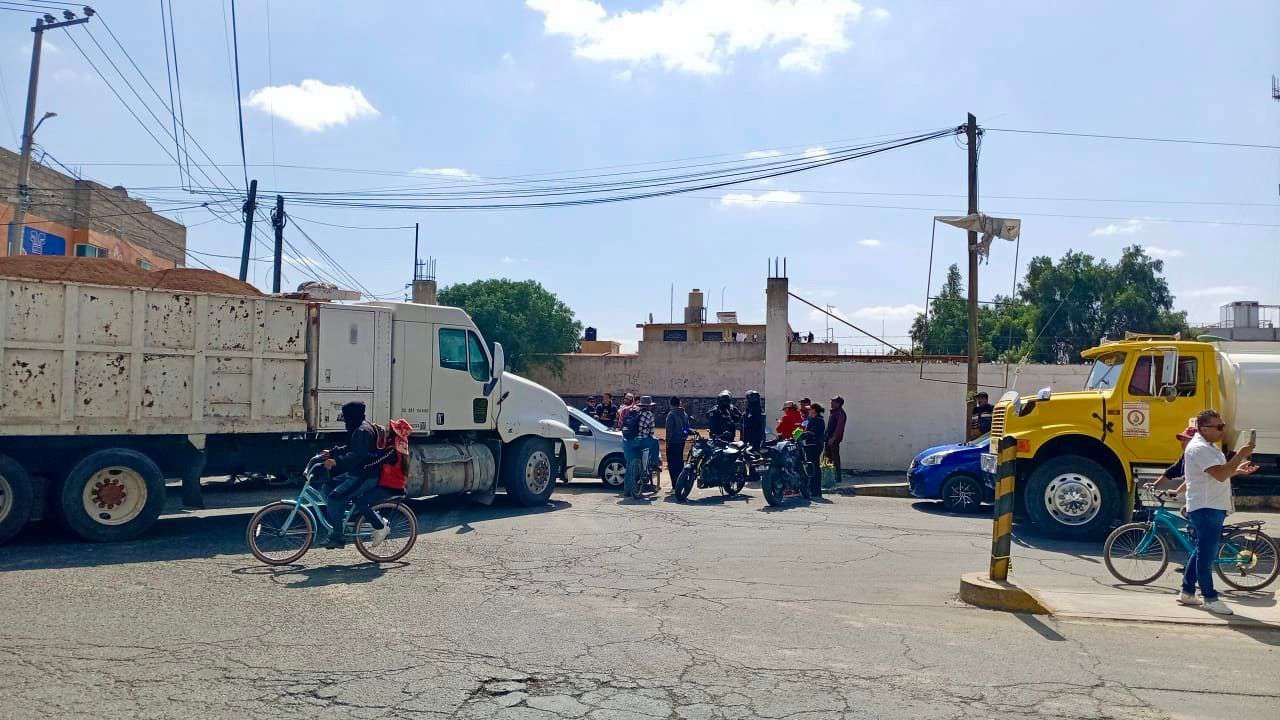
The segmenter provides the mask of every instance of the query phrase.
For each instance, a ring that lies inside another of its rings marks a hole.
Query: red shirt
[[[779,437],[790,440],[795,430],[801,426],[803,418],[797,409],[786,409],[775,429]]]

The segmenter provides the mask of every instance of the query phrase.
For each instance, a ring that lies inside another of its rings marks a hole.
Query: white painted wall
[[[963,440],[964,420],[965,366],[961,363],[927,363],[921,380],[919,362],[809,362],[789,361],[786,365],[786,398],[795,399],[808,396],[826,407],[832,396],[843,395],[849,420],[841,453],[845,470],[905,470],[911,459],[925,447]],[[1059,391],[1081,389],[1088,374],[1088,366],[1026,365],[1018,375],[1015,384],[1012,369],[1008,378],[1012,387],[1025,395],[1047,386]],[[981,365],[979,384],[997,386],[985,389],[994,403],[1004,391],[1005,365]],[[771,412],[780,404],[770,397]]]

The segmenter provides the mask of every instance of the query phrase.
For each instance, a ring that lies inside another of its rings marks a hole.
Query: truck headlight
[[[929,455],[923,458],[919,463],[923,466],[932,466],[938,464],[946,457],[947,453],[934,453],[936,454]]]

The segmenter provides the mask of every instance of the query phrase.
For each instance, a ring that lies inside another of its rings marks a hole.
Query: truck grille
[[[1005,418],[1008,405],[1001,404],[994,409],[992,416],[990,432],[990,436],[993,441],[998,440],[1004,435],[1005,427]]]

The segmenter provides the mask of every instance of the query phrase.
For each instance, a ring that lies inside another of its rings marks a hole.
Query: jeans
[[[336,477],[331,481],[337,484],[329,491],[325,508],[326,518],[333,529],[331,537],[338,538],[342,536],[342,525],[346,506],[349,501],[354,501],[355,509],[352,514],[353,520],[363,513],[371,525],[376,529],[381,529],[383,525],[381,518],[370,509],[379,498],[377,478],[363,478],[349,474]]]
[[[666,456],[669,476],[673,487],[675,482],[683,468],[684,461],[683,457],[684,455],[685,441],[683,438],[678,440],[668,440],[666,443]]]
[[[822,486],[820,461],[822,448],[816,445],[806,445],[804,448],[806,473],[809,478],[810,492],[813,497],[822,497]]]
[[[827,440],[826,445],[826,455],[828,459],[834,467],[837,480],[841,478],[842,474],[842,470],[840,452],[840,442],[832,438]]]
[[[635,439],[623,439],[624,460],[626,464],[626,473],[624,483],[624,494],[628,496],[635,496],[640,489],[638,485],[639,479],[635,471],[643,460],[643,453],[647,450],[649,454],[649,466],[653,467],[659,464],[659,443],[655,437],[637,437]]]
[[[1188,512],[1187,517],[1195,532],[1195,548],[1186,562],[1182,591],[1188,594],[1194,594],[1198,582],[1203,598],[1207,601],[1217,600],[1218,594],[1213,585],[1213,568],[1218,556],[1221,534],[1227,513],[1222,509],[1202,508]]]

